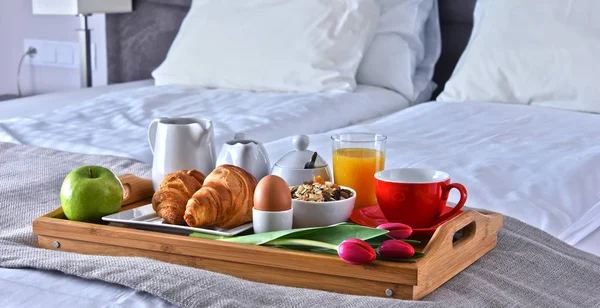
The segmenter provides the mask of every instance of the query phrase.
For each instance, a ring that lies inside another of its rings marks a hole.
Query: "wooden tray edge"
[[[431,258],[424,259],[419,267],[418,280],[415,292],[415,298],[419,299],[430,293],[472,264],[496,246],[498,232],[503,226],[503,214],[485,211],[468,210],[457,216],[437,229],[424,251]],[[462,230],[464,235],[459,239],[454,241],[454,235]],[[435,280],[430,277],[437,277]],[[433,250],[437,252],[432,254]]]
[[[265,266],[279,269],[350,278],[409,287],[414,287],[411,298],[416,299],[425,296],[467,267],[494,247],[496,243],[497,231],[502,228],[502,215],[496,213],[470,210],[462,213],[438,228],[424,250],[426,256],[413,263],[401,263],[378,261],[362,266],[344,264],[338,257],[313,253],[200,239],[156,232],[70,221],[65,220],[61,207],[36,219],[32,223],[33,232],[41,237],[74,240],[95,244],[140,249],[151,252],[167,253],[206,260],[241,263],[250,266]],[[126,191],[122,210],[138,207],[149,203],[153,192],[151,181],[128,174],[120,177]],[[459,230],[472,224],[476,225],[459,243],[452,243],[452,236]],[[317,269],[304,266],[284,266],[292,262],[305,263],[307,259],[320,264]],[[477,248],[476,243],[484,241],[486,245],[480,246],[476,253],[471,253],[468,258],[461,253],[471,248]],[[265,258],[274,254],[281,258],[278,264],[265,263]],[[464,261],[452,267],[445,266],[441,267],[442,261],[459,260]],[[233,257],[227,254],[234,252],[254,256],[249,259]],[[135,241],[139,245],[148,247],[134,247],[122,241]],[[207,253],[207,248],[218,249],[217,253]],[[160,241],[175,242],[172,246]],[[192,250],[188,252],[180,251],[185,248]],[[107,243],[107,241],[118,241],[118,243]],[[43,248],[61,249],[47,246]],[[477,226],[486,226],[485,230]],[[404,287],[402,293],[408,292]],[[81,253],[86,251],[73,251]]]

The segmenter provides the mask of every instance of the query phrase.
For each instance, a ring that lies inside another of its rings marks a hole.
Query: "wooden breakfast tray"
[[[473,263],[496,245],[497,233],[503,224],[502,215],[488,212],[466,211],[439,227],[428,243],[416,249],[426,254],[414,263],[377,261],[361,266],[346,264],[338,256],[277,248],[231,243],[135,229],[127,227],[70,221],[65,218],[61,207],[33,221],[33,232],[38,235],[38,245],[42,248],[88,254],[120,256],[139,256],[226,274],[253,281],[357,295],[384,296],[402,299],[421,299]],[[125,189],[122,211],[151,203],[153,190],[151,181],[128,174],[120,177]],[[462,229],[461,239],[453,239],[455,234]]]

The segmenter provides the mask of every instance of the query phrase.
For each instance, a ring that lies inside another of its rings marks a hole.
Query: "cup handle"
[[[439,217],[438,218],[436,224],[445,220],[454,215],[463,207],[466,202],[467,198],[467,191],[465,187],[461,184],[457,183],[452,183],[443,187],[442,194],[442,199],[445,203],[447,201],[451,189],[457,189],[460,193],[460,199],[457,205],[449,212]]]

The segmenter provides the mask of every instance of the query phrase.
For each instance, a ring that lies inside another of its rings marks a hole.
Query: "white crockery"
[[[293,228],[299,228],[316,227],[327,226],[347,221],[352,213],[353,211],[356,198],[356,192],[351,188],[342,186],[343,189],[351,190],[353,196],[344,200],[321,202],[307,201],[292,199],[292,207],[294,211],[293,216]]]
[[[245,170],[251,174],[259,181],[265,176],[269,174],[270,164],[267,152],[262,143],[254,140],[245,139],[245,134],[239,133],[234,135],[234,139],[226,142],[223,146],[216,163],[216,166],[227,164],[239,167]]]
[[[214,146],[214,136],[213,125],[210,120],[198,118],[157,118],[152,121],[148,129],[148,140],[153,153],[152,180],[154,189],[157,190],[165,175],[169,173],[181,170],[196,169],[207,176],[215,167],[216,150]]]
[[[255,234],[261,233],[277,231],[288,230],[292,229],[293,213],[293,208],[289,210],[285,211],[263,211],[253,208],[253,228]]]
[[[400,168],[396,169],[391,169],[385,170],[375,173],[375,178],[379,180],[387,182],[402,183],[410,183],[417,184],[432,183],[443,182],[449,179],[450,175],[445,172],[427,168]]]
[[[279,159],[274,165],[271,172],[272,175],[276,175],[284,179],[289,186],[302,185],[306,181],[313,180],[315,176],[319,176],[326,181],[331,181],[331,174],[327,162],[318,154],[313,168],[306,169],[305,164],[311,160],[314,152],[307,149],[310,141],[308,136],[304,135],[297,135],[292,140],[293,150],[289,152]]]
[[[110,222],[114,222],[128,225],[142,229],[146,229],[159,232],[176,233],[184,232],[188,234],[192,232],[196,232],[224,236],[234,236],[252,228],[252,221],[230,229],[219,228],[214,226],[197,228],[184,225],[176,225],[165,223],[163,219],[157,215],[151,204],[120,212],[102,217],[102,220]]]

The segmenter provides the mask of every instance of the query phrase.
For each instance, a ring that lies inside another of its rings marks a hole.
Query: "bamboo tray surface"
[[[61,207],[34,220],[32,224],[33,232],[38,235],[38,245],[42,248],[89,254],[121,256],[138,256],[222,273],[253,281],[357,295],[384,296],[402,299],[421,299],[473,263],[496,245],[497,233],[502,227],[503,216],[496,213],[467,210],[438,228],[429,241],[416,249],[426,254],[413,263],[402,263],[377,260],[369,264],[359,266],[347,264],[337,256],[277,248],[225,242],[130,228],[122,225],[106,225],[72,221],[66,220]],[[154,193],[151,181],[128,174],[120,177],[125,190],[122,211],[149,204]],[[456,240],[457,232],[463,235]]]

